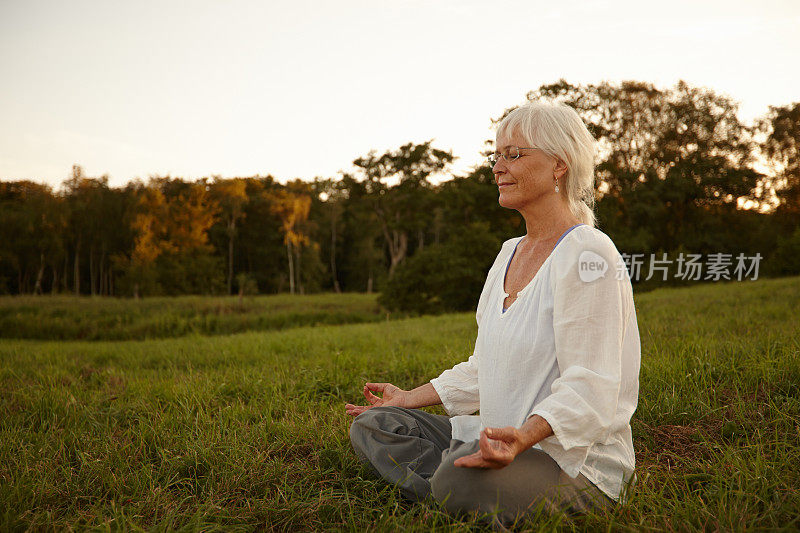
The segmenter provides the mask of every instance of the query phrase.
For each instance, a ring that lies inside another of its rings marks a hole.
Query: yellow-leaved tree
[[[209,196],[204,179],[194,183],[187,183],[180,180],[172,180],[168,178],[151,178],[147,185],[139,188],[135,214],[131,219],[131,228],[135,235],[133,248],[129,258],[122,261],[130,279],[134,297],[138,297],[143,292],[156,292],[160,290],[159,279],[167,271],[174,271],[177,265],[191,265],[187,258],[195,256],[208,256],[212,251],[208,238],[208,229],[213,225],[220,210],[218,204]],[[171,275],[180,276],[186,272],[178,272]],[[187,280],[183,286],[192,286]],[[159,270],[159,259],[163,263]]]
[[[300,280],[300,247],[310,243],[309,237],[303,230],[303,225],[307,221],[311,205],[311,198],[309,194],[281,189],[275,196],[274,210],[281,220],[287,253],[289,274],[290,293],[294,295],[298,288],[303,292]]]

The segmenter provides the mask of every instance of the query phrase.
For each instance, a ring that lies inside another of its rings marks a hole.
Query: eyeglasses
[[[507,162],[512,162],[514,161],[524,154],[519,153],[522,150],[527,150],[540,149],[536,147],[527,147],[507,146],[504,153],[495,152],[489,155],[487,159],[491,166],[494,166],[502,156]]]

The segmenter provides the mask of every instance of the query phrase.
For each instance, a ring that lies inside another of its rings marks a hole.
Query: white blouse
[[[519,292],[516,300],[503,313],[505,270],[520,236],[505,242],[488,274],[477,308],[478,333],[473,355],[431,381],[452,421],[453,438],[467,442],[478,438],[482,427],[520,427],[533,413],[545,418],[555,433],[534,446],[549,454],[567,474],[574,478],[581,472],[613,500],[620,500],[623,487],[634,474],[635,461],[630,420],[638,401],[640,358],[640,342],[631,284],[624,262],[609,236],[589,225],[579,225],[566,232],[529,284]],[[478,416],[466,416],[481,410]]]

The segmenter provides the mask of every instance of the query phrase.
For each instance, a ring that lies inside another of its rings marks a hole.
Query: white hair
[[[571,107],[562,103],[549,103],[533,101],[516,108],[500,121],[496,135],[509,137],[517,130],[530,146],[539,148],[549,155],[563,161],[567,167],[567,171],[559,185],[560,193],[566,200],[571,213],[579,220],[585,224],[596,227],[596,218],[594,212],[595,197],[594,186],[595,179],[594,168],[596,141],[576,111]]]

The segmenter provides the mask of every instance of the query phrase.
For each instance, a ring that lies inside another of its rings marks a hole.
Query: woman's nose
[[[504,172],[504,168],[500,166],[504,163],[504,158],[500,157],[495,163],[492,168],[492,171],[496,178],[498,174]]]

